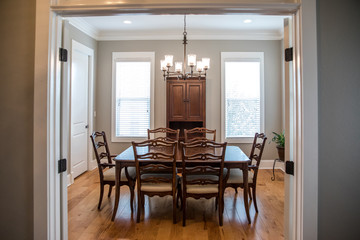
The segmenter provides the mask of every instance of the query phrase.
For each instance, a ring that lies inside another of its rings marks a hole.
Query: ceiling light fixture
[[[247,23],[252,23],[252,20],[250,19],[246,19],[242,22]]]
[[[133,23],[129,20],[126,20],[122,22],[125,24],[129,24]]]
[[[163,72],[164,81],[165,80],[170,77],[176,77],[179,79],[186,79],[190,77],[198,77],[200,80],[203,76],[206,80],[206,72],[210,66],[210,58],[202,58],[202,61],[196,61],[196,54],[189,54],[186,59],[186,51],[187,40],[186,23],[186,15],[184,15],[184,28],[183,37],[184,53],[184,57],[183,62],[175,62],[175,71],[170,71],[170,69],[173,65],[173,55],[165,55],[165,59],[161,61],[161,69]],[[191,71],[187,73],[186,70],[186,60],[187,60],[189,66]],[[194,73],[194,68],[196,65],[196,69],[197,73]]]

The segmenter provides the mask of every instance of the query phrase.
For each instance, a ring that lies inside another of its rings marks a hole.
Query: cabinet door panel
[[[203,112],[204,108],[203,103],[203,94],[202,83],[187,83],[187,102],[188,100],[187,109],[187,119],[195,121],[196,120],[203,120]]]
[[[170,120],[184,120],[186,119],[186,115],[185,102],[184,102],[186,94],[185,93],[185,83],[178,83],[174,84],[170,84],[169,87],[169,91],[170,103],[169,108],[168,110],[170,114],[169,116]]]

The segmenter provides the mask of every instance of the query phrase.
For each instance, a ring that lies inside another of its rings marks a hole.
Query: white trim
[[[274,160],[261,160],[260,164],[259,169],[271,169],[273,168]],[[277,161],[275,167],[275,169],[279,169],[283,171],[284,173],[285,171],[284,162],[281,162]]]
[[[67,174],[67,187],[68,187],[74,183],[74,179],[71,173],[69,174]]]
[[[34,135],[34,239],[50,239],[51,222],[55,221],[55,216],[49,216],[49,206],[51,193],[49,191],[49,180],[54,173],[54,166],[50,162],[51,146],[46,141],[53,136],[53,132],[43,130],[45,124],[49,124],[54,120],[49,118],[51,107],[43,107],[54,97],[53,92],[46,92],[54,80],[48,73],[55,69],[50,63],[49,59],[56,59],[55,48],[51,43],[58,37],[55,33],[54,28],[48,26],[49,12],[49,0],[38,0],[36,4],[36,18],[35,59],[34,132],[41,133]],[[304,118],[305,128],[299,133],[304,144],[300,150],[303,155],[299,161],[305,160],[309,161],[314,160],[304,166],[307,172],[306,177],[316,181],[312,185],[307,181],[302,180],[307,188],[307,197],[313,200],[314,206],[311,214],[300,216],[302,224],[306,221],[312,223],[310,229],[311,233],[306,235],[310,239],[317,239],[317,191],[317,171],[309,171],[307,170],[314,165],[316,170],[318,162],[317,135],[318,128],[317,121],[317,112],[313,111],[317,109],[317,74],[316,43],[316,32],[313,32],[314,28],[313,19],[317,17],[315,3],[311,0],[302,0],[305,11],[295,14],[311,16],[308,20],[302,19],[304,31],[301,27],[301,23],[296,26],[303,37],[307,36],[303,43],[297,42],[300,46],[304,46],[304,52],[299,48],[295,51],[300,51],[299,57],[302,62],[297,66],[304,74],[302,84],[306,85],[303,109],[300,117]],[[275,2],[271,4],[249,4],[229,2],[225,3],[208,5],[207,3],[194,1],[197,7],[202,9],[190,8],[188,2],[183,9],[180,4],[170,5],[165,3],[158,5],[151,4],[134,7],[126,4],[115,6],[110,6],[101,1],[96,5],[90,6],[86,4],[74,7],[74,3],[67,6],[52,6],[50,10],[50,24],[56,14],[85,16],[91,14],[111,14],[118,13],[128,14],[130,8],[136,12],[160,14],[179,13],[183,14],[186,7],[186,13],[216,13],[220,14],[229,13],[245,13],[254,8],[253,12],[269,14],[284,14],[295,12],[301,4],[294,4]],[[295,198],[302,198],[301,192]],[[66,191],[66,187],[62,187],[62,192]],[[295,225],[298,231],[304,231]],[[61,239],[67,239],[66,233]],[[304,94],[301,92],[293,94]],[[50,42],[47,41],[50,35]]]
[[[96,40],[99,40],[99,31],[83,19],[79,17],[75,17],[77,18],[63,18],[69,21],[69,24],[73,25],[73,26]]]
[[[231,143],[253,143],[253,137],[234,137],[226,138],[225,135],[225,62],[230,61],[241,61],[248,60],[252,61],[255,60],[260,62],[260,132],[265,132],[265,106],[264,79],[264,52],[221,52],[221,141]]]
[[[116,31],[109,31],[105,32],[101,32],[96,35],[90,35],[98,41],[110,41],[133,40],[177,40],[181,41],[181,35],[177,34],[172,35],[170,34],[161,34],[163,33],[157,34],[153,33],[149,34],[138,34]],[[283,33],[272,33],[254,32],[252,33],[242,33],[236,34],[232,33],[224,34],[192,34],[187,40],[279,40],[283,39]]]
[[[150,80],[150,128],[154,127],[155,108],[154,107],[155,97],[154,93],[155,79],[155,52],[113,52],[112,55],[112,98],[111,105],[111,142],[124,142],[139,141],[146,140],[147,136],[143,137],[116,137],[115,130],[115,123],[116,109],[115,105],[116,99],[116,62],[123,60],[125,61],[130,60],[134,60],[138,61],[140,60],[149,61],[151,65],[150,68],[151,73]]]
[[[88,129],[88,136],[93,132],[93,111],[94,113],[93,105],[94,91],[93,87],[94,77],[94,51],[92,48],[88,47],[81,43],[80,43],[73,39],[71,39],[71,52],[69,64],[70,66],[70,73],[72,70],[72,56],[74,49],[83,53],[87,55],[89,59],[89,67],[88,72],[89,70],[88,81],[88,95],[87,93],[88,101],[88,109],[87,113],[88,115],[87,119]],[[69,143],[68,150],[69,148],[68,155],[70,172],[73,173],[71,158],[71,113],[71,94],[68,95],[70,100],[68,106],[63,106],[68,108],[69,125],[68,140]],[[92,146],[89,139],[87,142],[87,170],[91,170],[91,163],[93,160],[93,151]],[[73,174],[71,174],[72,178],[72,182],[74,181]],[[71,82],[70,84],[69,89],[71,93]],[[71,73],[70,75],[70,83],[71,81]]]

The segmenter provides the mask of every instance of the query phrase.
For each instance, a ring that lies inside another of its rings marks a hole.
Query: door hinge
[[[67,169],[67,160],[65,159],[62,159],[58,160],[58,173],[61,173],[66,171]]]
[[[67,49],[63,48],[59,48],[59,61],[63,62],[67,62],[67,58],[68,54]]]
[[[294,162],[292,161],[286,161],[285,164],[285,171],[287,174],[294,175]]]
[[[292,47],[290,48],[286,48],[285,51],[285,60],[286,62],[293,61],[293,49]]]

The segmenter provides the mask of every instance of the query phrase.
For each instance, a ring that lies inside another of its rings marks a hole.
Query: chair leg
[[[218,197],[216,197],[215,200],[215,212],[218,208]]]
[[[176,204],[177,206],[176,202],[177,204],[176,192],[174,192],[173,195],[173,224],[176,224],[176,207],[177,209]]]
[[[111,196],[112,188],[114,186],[110,185],[109,185],[108,198]]]
[[[235,191],[236,195],[238,192],[237,187],[233,187]]]
[[[177,201],[176,205],[178,209],[179,207],[179,201],[180,199],[181,206],[180,211],[182,208],[182,190],[181,185],[178,185],[177,194]]]
[[[140,216],[141,212],[140,212],[142,208],[142,200],[140,190],[138,190],[137,198],[138,198],[137,202],[138,202],[137,214],[137,218],[136,222],[139,223],[140,221]]]
[[[222,197],[220,195],[219,200],[219,208],[218,212],[219,216],[219,225],[222,226],[223,226],[223,206],[224,202]]]
[[[256,186],[255,186],[253,187],[252,188],[252,194],[253,196],[255,209],[258,214],[258,210],[256,198]]]
[[[248,191],[249,199],[252,200],[252,195],[250,190]]]
[[[135,184],[131,184],[130,186],[129,184],[130,194],[130,204],[131,212],[133,212],[134,198],[134,194],[135,196],[134,190]]]
[[[182,206],[183,214],[183,226],[186,226],[186,198],[187,197],[183,196]]]
[[[98,209],[99,211],[101,206],[104,190],[104,185],[102,184],[100,184],[100,196],[98,205]]]

